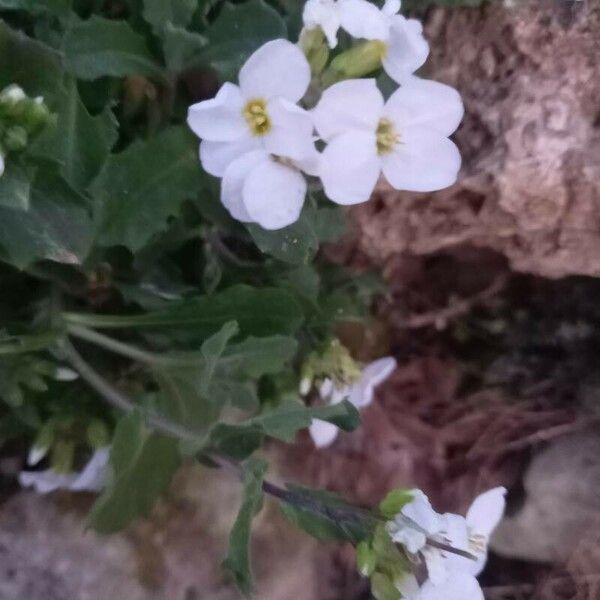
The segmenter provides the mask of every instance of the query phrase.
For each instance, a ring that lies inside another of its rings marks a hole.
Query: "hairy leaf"
[[[244,482],[243,501],[229,538],[229,547],[227,557],[223,566],[231,573],[237,586],[243,594],[249,595],[253,590],[250,560],[250,546],[251,523],[261,504],[263,494],[262,489],[263,478],[266,471],[266,462],[251,459],[244,466]]]
[[[236,78],[240,68],[247,58],[264,43],[274,39],[287,37],[287,28],[281,16],[263,0],[250,0],[242,4],[234,4],[226,2],[217,19],[205,33],[210,43],[202,54],[202,59],[216,69],[224,80],[232,80]]]
[[[111,533],[122,529],[135,519],[147,515],[157,499],[167,488],[180,462],[180,456],[176,440],[154,433],[147,429],[139,412],[135,412],[119,420],[116,428],[111,451],[111,464],[114,476],[113,482],[96,502],[92,508],[89,520],[92,527],[100,533]]]
[[[153,235],[166,228],[168,216],[177,215],[183,202],[197,194],[202,177],[198,162],[196,145],[190,133],[183,127],[172,127],[146,142],[137,141],[126,150],[110,157],[91,187],[91,191],[97,202],[96,220],[100,243],[107,245],[124,245],[135,251],[141,249]]]
[[[164,75],[162,70],[147,47],[145,39],[137,33],[124,21],[109,20],[93,15],[90,19],[76,24],[67,33],[64,40],[64,48],[67,68],[81,79],[90,80],[105,76],[143,75],[161,79]]]

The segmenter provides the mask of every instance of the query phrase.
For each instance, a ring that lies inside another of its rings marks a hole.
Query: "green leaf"
[[[117,122],[108,105],[98,116],[91,116],[81,100],[74,80],[69,80],[52,105],[53,111],[58,114],[58,120],[55,127],[47,129],[36,141],[31,149],[34,154],[61,163],[60,171],[64,178],[76,189],[85,189],[108,158],[111,149],[118,137]]]
[[[4,335],[0,331],[0,355],[21,354],[42,350],[54,343],[63,332],[59,330],[49,330],[37,333],[33,333],[20,335]]]
[[[143,12],[144,19],[152,26],[156,33],[160,33],[165,25],[168,23],[184,28],[189,24],[193,14],[197,7],[197,0],[143,0],[144,7]]]
[[[90,324],[97,328],[155,328],[166,327],[172,330],[176,328],[183,330],[181,335],[191,342],[204,339],[215,332],[226,323],[233,320],[237,321],[241,333],[246,336],[264,336],[295,333],[303,322],[302,311],[292,295],[287,291],[275,288],[255,288],[244,285],[236,285],[216,294],[178,302],[172,302],[168,308],[139,316],[85,315],[66,315],[70,321]]]
[[[319,241],[314,229],[310,210],[304,209],[298,221],[287,227],[277,230],[266,230],[255,224],[251,224],[247,227],[254,241],[260,250],[280,260],[294,265],[307,264],[314,258],[319,246]]]
[[[346,400],[340,403],[330,406],[310,408],[298,401],[292,400],[286,400],[281,405],[266,411],[260,415],[249,420],[248,424],[260,426],[267,435],[288,442],[292,442],[298,430],[309,427],[313,418],[324,420],[332,423],[346,431],[353,431],[360,423],[360,417],[356,408]]]
[[[317,539],[324,541],[348,541],[356,545],[371,536],[377,523],[376,517],[365,510],[350,505],[338,495],[321,490],[316,490],[301,486],[288,484],[289,497],[280,504],[281,510],[290,521]]]
[[[202,62],[201,52],[208,44],[207,38],[195,32],[191,32],[179,27],[174,26],[167,22],[162,33],[164,51],[166,64],[170,71],[178,73],[197,64]]]
[[[79,78],[86,80],[91,80],[106,76],[122,77],[128,75],[143,75],[160,79],[164,78],[164,73],[149,50],[143,37],[134,31],[127,22],[105,19],[93,15],[90,19],[76,24],[66,34],[64,40],[64,49],[67,68]]]
[[[198,192],[203,176],[198,163],[196,143],[186,127],[170,127],[146,142],[138,141],[121,153],[111,156],[92,185],[91,191],[97,202],[96,219],[100,243],[107,245],[125,245],[135,252],[143,247],[153,235],[167,228],[167,217],[178,214],[182,203],[187,199],[193,198]]]
[[[58,87],[62,74],[60,55],[49,47],[26,36],[22,33],[13,30],[1,20],[0,23],[0,89],[14,83],[18,84],[31,96],[42,95],[46,97]]]
[[[244,460],[250,456],[256,450],[261,447],[264,437],[262,430],[258,426],[231,425],[223,423],[218,423],[211,432],[208,445],[210,449],[226,455],[234,460]]]
[[[114,473],[113,482],[96,502],[92,508],[89,520],[92,527],[100,533],[110,533],[121,530],[134,520],[148,514],[158,497],[167,489],[172,477],[181,462],[176,440],[153,433],[145,427],[141,414],[137,411],[120,420],[115,431],[111,453],[111,463]]]
[[[250,377],[257,378],[266,374],[275,374],[280,372],[296,353],[298,344],[294,338],[276,335],[267,337],[250,337],[242,342],[228,347],[223,354],[223,358],[229,372],[236,372]]]
[[[219,360],[231,338],[240,331],[235,320],[224,324],[218,332],[206,340],[202,345],[201,352],[203,359],[203,367],[201,375],[203,391],[208,391],[212,379]]]
[[[0,256],[4,255],[4,259],[22,269],[35,260],[46,259],[69,264],[80,264],[87,253],[91,240],[91,223],[82,198],[58,175],[48,171],[40,170],[32,184],[30,209],[26,211],[0,207],[0,248],[5,252],[0,252]]]
[[[250,0],[242,4],[225,3],[218,17],[206,32],[209,44],[202,54],[202,59],[218,71],[224,80],[231,80],[236,79],[240,68],[249,56],[263,44],[268,41],[279,38],[287,38],[287,26],[277,11],[271,7],[263,0]]]
[[[242,504],[230,535],[228,553],[223,566],[231,573],[238,588],[243,594],[249,595],[253,590],[250,560],[250,539],[252,519],[260,508],[263,496],[262,485],[267,466],[265,462],[251,459],[244,466],[244,487]]]
[[[19,210],[28,210],[30,203],[30,197],[31,187],[28,175],[25,170],[18,165],[11,163],[7,163],[5,172],[0,178],[0,207],[4,207]]]

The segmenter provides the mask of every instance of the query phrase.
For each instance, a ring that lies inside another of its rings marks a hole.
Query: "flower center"
[[[270,118],[267,111],[267,104],[265,100],[260,98],[249,100],[246,104],[242,112],[244,117],[250,128],[254,136],[262,136],[266,134],[270,131],[272,126]]]
[[[376,132],[376,136],[377,150],[379,155],[391,153],[400,142],[401,136],[397,133],[393,122],[386,118],[382,118],[379,122]]]

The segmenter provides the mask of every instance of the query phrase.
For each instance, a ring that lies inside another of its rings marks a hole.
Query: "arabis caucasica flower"
[[[358,409],[364,408],[372,402],[375,388],[389,377],[396,367],[396,360],[390,356],[376,360],[365,366],[356,381],[342,385],[337,385],[330,379],[326,379],[321,385],[319,391],[321,398],[330,404],[336,404],[346,399]],[[315,418],[309,428],[309,432],[316,446],[322,448],[331,445],[337,436],[339,430],[335,425]]]
[[[43,494],[52,492],[59,489],[67,489],[73,491],[91,491],[96,492],[101,490],[106,486],[108,479],[109,448],[101,448],[96,450],[81,472],[69,474],[60,474],[51,469],[40,471],[22,471],[19,476],[19,482],[24,487],[31,487],[37,492]]]
[[[414,499],[403,507],[398,515],[386,525],[393,541],[404,546],[408,554],[425,560],[431,590],[438,586],[448,586],[459,574],[463,582],[475,580],[485,565],[489,538],[503,516],[505,505],[506,488],[498,487],[479,495],[468,510],[466,517],[452,513],[439,514],[433,510],[425,494],[418,490],[414,491]],[[432,540],[468,554],[471,558],[429,544]],[[455,597],[442,595],[436,596],[427,596],[427,598],[438,598]],[[473,594],[473,598],[481,597]]]
[[[239,86],[225,82],[214,99],[197,103],[189,108],[188,125],[202,140],[200,147],[200,159],[204,168],[208,173],[222,178],[221,201],[235,219],[246,222],[256,222],[266,229],[278,229],[296,221],[304,203],[307,186],[301,171],[315,172],[318,155],[313,144],[313,123],[309,113],[296,104],[306,92],[310,82],[310,67],[302,51],[295,45],[281,38],[265,44],[250,56],[239,72]]]
[[[398,14],[401,5],[400,0],[387,0],[381,10],[366,0],[307,0],[303,14],[304,27],[308,30],[320,27],[325,35],[329,46],[333,49],[337,44],[337,33],[340,27],[355,38],[381,41],[380,55],[383,67],[390,77],[400,83],[422,66],[429,55],[429,46],[423,35],[421,22],[413,19],[408,19]]]
[[[369,199],[381,174],[398,190],[429,192],[448,187],[455,182],[461,163],[460,153],[455,145],[448,137],[459,126],[464,110],[459,94],[452,88],[443,84],[414,77],[407,81],[385,102],[373,78],[342,81],[326,89],[314,111],[314,121],[321,138],[327,142],[320,165],[320,174],[326,195],[335,202],[346,205],[361,203]]]

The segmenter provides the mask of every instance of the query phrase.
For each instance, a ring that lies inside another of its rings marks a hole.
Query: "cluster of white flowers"
[[[332,379],[324,379],[319,388],[319,394],[322,400],[330,404],[336,404],[346,399],[358,409],[362,409],[372,403],[375,387],[382,383],[390,376],[397,366],[396,360],[392,357],[385,357],[370,363],[363,368],[359,379],[353,383],[342,385],[336,385]],[[331,445],[337,436],[339,430],[334,424],[314,418],[309,428],[309,432],[316,446],[322,448]]]
[[[207,172],[222,179],[221,198],[223,204],[235,219],[273,230],[293,224],[300,215],[307,191],[306,175],[320,178],[326,196],[336,203],[346,205],[368,201],[382,172],[394,189],[425,192],[439,190],[455,182],[461,163],[460,153],[448,136],[453,133],[462,119],[463,107],[459,94],[444,84],[423,80],[412,74],[426,61],[429,50],[420,22],[399,16],[400,0],[388,0],[381,10],[366,0],[307,0],[304,11],[305,33],[320,27],[332,49],[336,44],[339,27],[355,38],[377,42],[381,67],[401,86],[385,101],[374,79],[345,79],[324,89],[299,46],[281,38],[267,43],[251,56],[240,70],[239,85],[224,83],[215,98],[192,105],[188,114],[188,125],[201,138],[200,161]],[[310,97],[321,94],[316,106],[300,105],[310,87]]]
[[[424,563],[427,569],[427,579],[421,583],[415,575],[409,574],[396,583],[398,590],[406,600],[484,600],[484,596],[476,578],[482,571],[487,558],[489,538],[504,514],[506,488],[498,487],[486,492],[477,497],[467,512],[466,517],[452,513],[440,514],[435,512],[425,494],[418,490],[413,491],[414,499],[403,507],[400,512],[386,527],[393,541],[402,545],[415,564]]]

